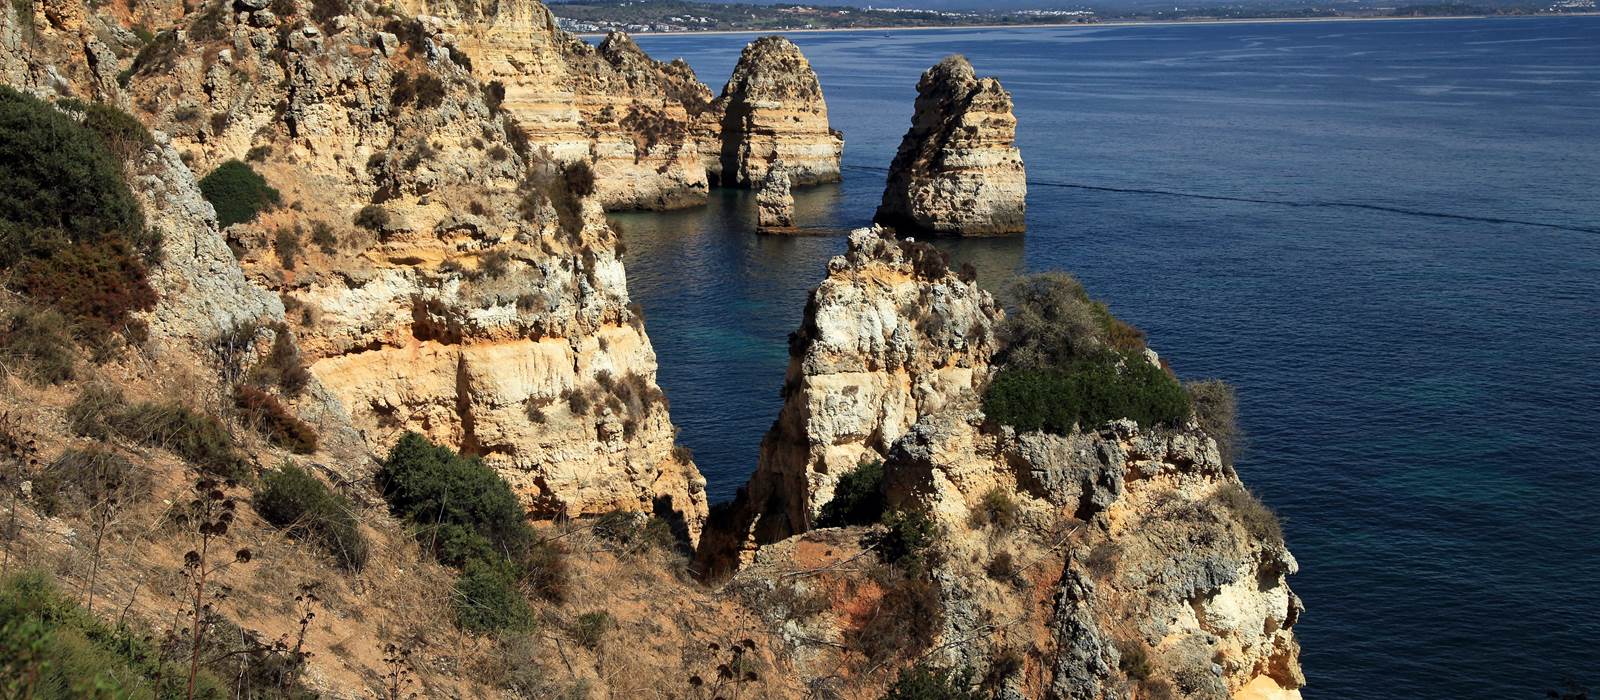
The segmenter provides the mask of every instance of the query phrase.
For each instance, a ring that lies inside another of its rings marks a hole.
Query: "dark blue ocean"
[[[1183,378],[1223,377],[1238,385],[1249,446],[1238,467],[1246,482],[1280,513],[1303,571],[1292,582],[1310,609],[1299,627],[1310,698],[1541,698],[1566,675],[1600,688],[1600,17],[793,34],[820,74],[834,125],[846,134],[846,182],[799,193],[799,222],[821,236],[790,238],[756,237],[750,196],[720,191],[704,210],[624,216],[632,293],[645,309],[673,414],[718,500],[729,497],[755,466],[759,441],[779,409],[788,333],[847,230],[870,221],[890,157],[909,122],[917,76],[944,55],[960,51],[1013,92],[1030,183],[1026,237],[944,244],[996,289],[1019,271],[1068,270],[1140,328]],[[707,83],[720,88],[749,36],[640,36],[639,43],[658,58],[685,57]]]

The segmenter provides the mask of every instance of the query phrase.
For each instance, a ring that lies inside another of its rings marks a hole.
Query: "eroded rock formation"
[[[764,441],[757,471],[730,508],[716,516],[702,539],[701,560],[714,573],[740,566],[732,585],[774,613],[803,677],[822,676],[853,665],[857,648],[872,656],[874,635],[899,635],[946,667],[970,667],[1009,697],[1083,699],[1174,697],[1296,698],[1303,683],[1293,628],[1303,609],[1285,580],[1298,569],[1272,514],[1243,487],[1211,438],[1193,422],[1174,428],[1140,426],[1124,419],[1063,435],[1024,433],[986,421],[979,396],[991,372],[1000,312],[966,275],[950,271],[936,250],[864,229],[853,234],[847,254],[833,260],[794,337],[784,405]],[[867,461],[882,461],[884,499],[891,510],[928,514],[937,540],[926,574],[892,575],[863,564],[883,541],[818,524],[842,476]],[[876,626],[874,616],[909,616],[923,622]],[[793,571],[815,572],[809,580],[785,579]]]
[[[790,356],[779,417],[763,439],[758,467],[717,534],[718,540],[703,547],[703,558],[714,568],[726,568],[761,544],[771,543],[812,528],[819,509],[830,500],[840,476],[866,460],[881,460],[920,417],[944,411],[975,411],[996,345],[993,327],[1002,315],[991,296],[977,287],[971,276],[950,271],[942,254],[928,245],[896,242],[878,228],[853,231],[847,252],[830,260],[827,277],[812,293],[801,328],[790,337]]]
[[[765,233],[783,233],[792,230],[794,226],[794,204],[789,173],[782,163],[778,162],[769,167],[764,176],[757,194],[757,209],[758,231]]]
[[[557,118],[541,133],[506,105],[531,96],[507,86],[504,98],[474,77],[480,66],[433,20],[392,20],[382,26],[347,20],[332,34],[303,23],[296,32],[225,17],[218,22],[225,44],[180,40],[164,63],[135,69],[129,90],[148,116],[199,164],[251,155],[254,167],[282,192],[284,207],[226,231],[250,278],[283,298],[292,327],[317,377],[331,391],[374,453],[384,453],[402,432],[415,430],[496,466],[537,516],[580,515],[620,509],[660,512],[694,537],[706,510],[702,479],[684,451],[675,449],[667,403],[655,381],[655,354],[629,298],[615,233],[603,217],[604,164],[590,166],[588,147],[552,158],[571,131]],[[596,51],[585,81],[623,81]],[[534,52],[524,56],[551,60],[552,70],[571,71],[569,54]],[[683,172],[702,172],[692,147]],[[536,62],[518,65],[522,75],[537,75]],[[533,30],[523,38],[569,39]],[[620,38],[609,49],[620,56],[628,51]],[[578,81],[568,73],[553,85]]]
[[[827,110],[820,83],[806,58],[792,42],[780,36],[767,36],[746,45],[735,69],[716,103],[721,116],[720,183],[726,186],[754,187],[761,183],[769,163],[780,159],[789,169],[792,184],[800,186],[839,181],[843,136],[829,126]]]
[[[1014,144],[1016,123],[1010,95],[995,78],[977,78],[970,63],[962,56],[949,56],[925,72],[919,82],[912,125],[904,137],[892,163],[883,198],[874,218],[878,223],[908,232],[925,231],[937,234],[975,236],[1019,233],[1025,230],[1025,172],[1020,154]]]

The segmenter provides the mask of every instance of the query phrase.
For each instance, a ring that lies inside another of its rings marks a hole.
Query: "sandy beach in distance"
[[[1123,20],[1100,22],[1081,22],[959,25],[914,27],[864,27],[842,28],[722,30],[653,32],[635,32],[632,36],[658,36],[821,33],[856,32],[891,32],[957,30],[999,29],[1092,28],[1163,25],[1188,25],[1213,24],[1217,25],[1397,21],[1481,19],[1514,19],[1564,17],[1589,17],[1600,16],[1600,12],[1524,15],[1462,15],[1423,17],[1324,17],[1302,18],[1242,18],[1175,20]],[[604,37],[604,32],[575,33],[581,37]]]

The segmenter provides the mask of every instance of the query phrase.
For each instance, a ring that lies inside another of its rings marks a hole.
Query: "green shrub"
[[[457,525],[486,539],[493,551],[516,552],[524,549],[534,537],[524,518],[524,512],[519,500],[500,476],[476,458],[463,457],[448,448],[435,445],[417,433],[406,433],[393,448],[377,474],[379,487],[396,515],[421,525]]]
[[[216,211],[220,227],[225,228],[234,224],[253,221],[260,212],[278,205],[282,196],[246,163],[238,160],[229,160],[201,179],[199,185],[204,198],[212,204]]]
[[[241,385],[235,388],[235,403],[250,423],[276,445],[300,454],[311,454],[317,450],[319,441],[318,435],[313,427],[300,419],[275,396],[251,385]]]
[[[100,137],[51,106],[31,96],[0,85],[0,161],[6,164],[0,171],[0,220],[30,229],[52,229],[63,233],[62,244],[121,237],[139,248],[145,239],[144,217],[124,179],[121,165]]]
[[[574,639],[579,645],[589,649],[597,648],[607,632],[613,625],[613,621],[610,615],[603,611],[594,611],[582,614],[575,620],[571,628],[571,632]]]
[[[354,225],[375,232],[380,232],[390,225],[390,216],[387,210],[380,205],[370,204],[363,207],[354,218]]]
[[[1002,369],[987,388],[983,402],[985,414],[1000,424],[1013,426],[1020,431],[1042,431],[1065,435],[1077,427],[1086,429],[1115,419],[1128,418],[1143,426],[1175,425],[1188,417],[1190,409],[1189,397],[1172,377],[1138,356],[1129,356],[1119,365],[1108,358],[1075,361],[1062,370]]]
[[[249,475],[250,465],[238,450],[226,427],[215,417],[194,411],[176,402],[146,402],[129,407],[109,418],[111,427],[127,438],[144,444],[169,450],[204,472],[222,478],[242,480]]]
[[[84,106],[84,126],[99,135],[106,148],[120,160],[127,161],[154,145],[154,140],[146,127],[134,117],[112,105],[101,103],[95,103]]]
[[[1008,531],[1016,527],[1020,519],[1020,507],[1012,495],[1000,487],[994,487],[985,492],[978,505],[971,513],[973,527],[993,526],[1000,531]]]
[[[0,580],[0,680],[8,696],[48,700],[95,697],[135,698],[184,697],[188,674],[175,670],[177,665],[168,660],[166,674],[162,674],[159,651],[151,642],[152,636],[126,627],[110,627],[82,609],[72,598],[60,592],[44,573],[24,570]],[[196,698],[229,698],[228,685],[204,668],[196,679]]]
[[[75,348],[67,330],[70,324],[61,314],[53,310],[24,307],[13,311],[0,325],[0,363],[22,369],[31,380],[46,384],[59,384],[73,379],[75,375]]]
[[[976,687],[972,670],[967,668],[953,670],[936,668],[924,663],[919,663],[901,671],[895,682],[885,692],[882,700],[981,700],[986,697]]]
[[[316,542],[347,570],[358,571],[365,565],[369,554],[368,542],[360,530],[354,514],[354,506],[347,498],[332,491],[320,480],[300,467],[287,463],[278,469],[267,472],[254,498],[255,509],[268,522],[287,531],[291,536]]]
[[[98,503],[125,503],[147,496],[150,490],[149,476],[144,470],[110,449],[97,445],[81,449],[69,449],[46,466],[35,481],[34,492],[48,513],[85,512]]]
[[[883,519],[883,529],[869,536],[869,544],[876,546],[879,557],[883,562],[898,565],[909,571],[921,571],[935,552],[934,548],[941,534],[939,525],[922,510],[892,510]]]
[[[503,565],[478,560],[468,562],[462,574],[455,583],[453,599],[457,624],[464,629],[479,633],[526,630],[532,627],[532,612],[518,590],[515,575]]]
[[[1237,420],[1237,399],[1235,389],[1225,381],[1212,379],[1188,382],[1185,387],[1193,403],[1195,417],[1201,428],[1217,442],[1224,463],[1231,464],[1236,456],[1241,435]]]
[[[833,498],[820,509],[817,523],[818,527],[834,527],[854,525],[866,525],[878,522],[885,510],[885,500],[883,492],[884,471],[882,462],[878,460],[864,461],[855,469],[842,475],[835,489]]]

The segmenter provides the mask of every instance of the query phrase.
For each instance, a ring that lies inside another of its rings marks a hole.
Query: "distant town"
[[[982,26],[1017,26],[1117,22],[1226,20],[1584,14],[1596,12],[1596,0],[1560,0],[1522,3],[1512,2],[1481,6],[1454,2],[1379,5],[1345,1],[1333,3],[1200,5],[1188,8],[1178,5],[1137,9],[1105,10],[1092,6],[1015,10],[940,10],[897,7],[778,4],[728,4],[679,0],[558,0],[549,4],[562,28],[577,33],[601,33],[618,30],[634,33],[668,33],[706,31],[771,31]]]

